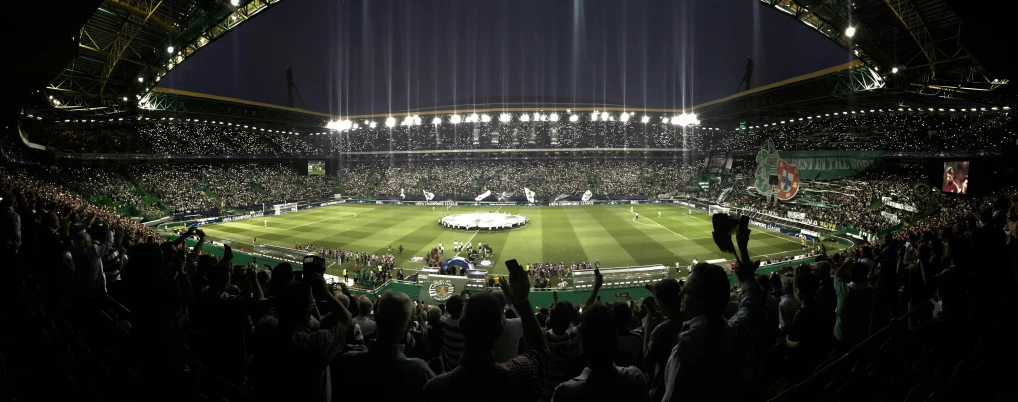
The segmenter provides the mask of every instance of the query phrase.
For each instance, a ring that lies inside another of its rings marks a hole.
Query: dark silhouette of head
[[[730,300],[729,282],[727,275],[722,267],[704,263],[700,263],[693,267],[683,290],[682,311],[684,318],[689,319],[702,315],[710,319],[721,319],[722,315]]]
[[[463,311],[460,327],[464,337],[464,348],[479,351],[486,351],[493,350],[495,343],[502,333],[504,322],[501,306],[497,298],[489,293],[481,293],[470,298]]]
[[[612,310],[598,302],[586,308],[582,314],[581,323],[579,330],[583,347],[586,352],[590,366],[612,364],[615,355],[617,350],[618,338],[614,330],[616,326],[615,317]]]

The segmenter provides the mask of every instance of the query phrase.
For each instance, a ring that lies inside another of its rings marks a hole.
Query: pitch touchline
[[[684,238],[682,239],[690,240],[689,238],[685,237],[685,236],[673,231],[670,229],[648,218],[643,218],[662,228],[678,236]],[[635,223],[640,223],[634,215],[633,219]]]
[[[784,237],[773,234],[771,231],[766,229],[760,228],[759,232],[765,234],[775,237],[788,242],[797,243],[797,242]],[[708,221],[695,215],[689,215],[695,218],[705,222],[712,223],[711,221]]]

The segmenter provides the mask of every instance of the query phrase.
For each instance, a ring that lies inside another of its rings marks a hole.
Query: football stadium
[[[14,17],[40,30],[17,41],[10,56],[0,149],[0,263],[4,268],[0,322],[0,401],[430,401],[461,397],[508,401],[1012,401],[1006,372],[1017,350],[1006,324],[1018,318],[1018,128],[1008,15],[987,4],[947,0],[716,0],[708,1],[386,0],[85,0],[66,4],[20,3]]]

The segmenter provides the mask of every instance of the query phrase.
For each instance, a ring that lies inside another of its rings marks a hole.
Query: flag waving
[[[524,192],[528,202],[531,203],[535,203],[535,192],[531,190],[528,188],[524,187]]]
[[[581,200],[585,202],[590,200],[592,196],[592,193],[589,189],[582,195]]]
[[[423,192],[424,198],[425,196],[426,201],[430,201],[434,198],[434,194],[426,190],[422,190]]]
[[[483,193],[475,197],[475,201],[480,201],[486,198],[491,195],[491,191],[489,190],[488,190]]]
[[[406,198],[405,189],[400,188],[402,189],[401,190],[400,199],[404,199]]]

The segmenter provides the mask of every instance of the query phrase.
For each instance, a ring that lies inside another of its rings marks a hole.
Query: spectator
[[[464,349],[461,364],[456,369],[436,377],[424,387],[425,401],[446,401],[451,394],[472,395],[485,395],[487,400],[512,402],[533,401],[538,397],[549,352],[529,300],[530,284],[526,275],[522,270],[512,270],[509,282],[500,279],[499,283],[507,300],[521,316],[527,352],[504,363],[497,363],[494,359],[494,347],[502,331],[501,305],[497,298],[489,293],[482,293],[471,297],[463,312],[462,327]],[[492,392],[491,384],[498,384],[497,392]]]
[[[373,303],[365,296],[363,296],[357,300],[358,308],[358,316],[353,319],[353,322],[361,328],[361,333],[366,340],[373,339],[377,327],[375,322],[371,317]]]
[[[850,255],[834,274],[834,287],[837,297],[836,319],[834,331],[835,345],[835,353],[842,354],[867,336],[869,323],[869,318],[873,303],[874,295],[867,281],[869,268],[866,264],[855,261],[855,255]]]
[[[464,336],[461,330],[460,319],[464,306],[464,299],[458,295],[454,295],[446,301],[446,315],[442,316],[441,323],[443,338],[442,359],[444,363],[445,371],[450,371],[459,366],[460,357],[464,350]]]
[[[332,386],[329,365],[345,346],[345,331],[352,318],[351,314],[330,291],[323,277],[308,273],[303,281],[291,284],[284,288],[278,303],[278,323],[261,328],[268,343],[261,356],[266,360],[265,366],[269,369],[264,375],[272,381],[259,381],[256,394],[261,401],[302,401],[329,402],[332,398]],[[327,315],[320,315],[314,300],[323,300]],[[311,323],[322,317],[317,329],[313,329]]]
[[[495,350],[495,358],[496,362],[501,363],[507,362],[518,354],[520,341],[523,335],[522,323],[522,319],[518,317],[512,318],[505,317],[505,312],[507,308],[512,308],[512,306],[508,306],[504,294],[498,291],[492,293],[498,298],[503,310],[504,321],[502,334],[496,343]]]
[[[779,331],[786,335],[790,329],[793,318],[800,306],[800,302],[794,294],[794,284],[792,278],[786,277],[782,277],[781,282],[783,293],[779,305]]]
[[[753,278],[759,263],[750,260],[747,248],[750,230],[744,226],[748,220],[743,216],[743,223],[737,234],[738,245],[741,252],[736,272],[740,286],[740,299],[738,311],[731,319],[725,320],[722,315],[729,301],[729,285],[727,275],[722,267],[701,263],[694,267],[683,289],[682,315],[688,318],[667,363],[665,374],[665,389],[662,401],[722,399],[727,400],[736,400],[740,394],[739,380],[733,384],[732,373],[741,373],[744,368],[737,364],[733,367],[733,362],[745,361],[745,356],[752,355],[752,335],[764,321],[762,307],[764,292]]]
[[[21,217],[14,210],[15,200],[13,195],[7,191],[0,194],[0,248],[0,253],[6,257],[12,256],[17,253],[22,241],[21,222]]]
[[[579,332],[586,351],[588,365],[580,375],[557,386],[552,397],[552,402],[601,400],[616,401],[646,401],[648,395],[646,378],[638,368],[633,366],[619,367],[614,362],[618,345],[618,337],[612,333],[616,327],[615,318],[611,310],[598,302],[583,311]]]
[[[436,375],[423,360],[415,358],[407,358],[404,353],[407,331],[415,308],[407,295],[388,290],[379,298],[375,315],[377,326],[377,338],[367,351],[349,352],[341,357],[340,364],[343,368],[342,378],[360,378],[356,385],[344,390],[344,398],[359,400],[379,399],[389,401],[405,401],[419,398],[424,385]],[[384,374],[362,376],[363,373]],[[394,379],[399,386],[391,386]]]

